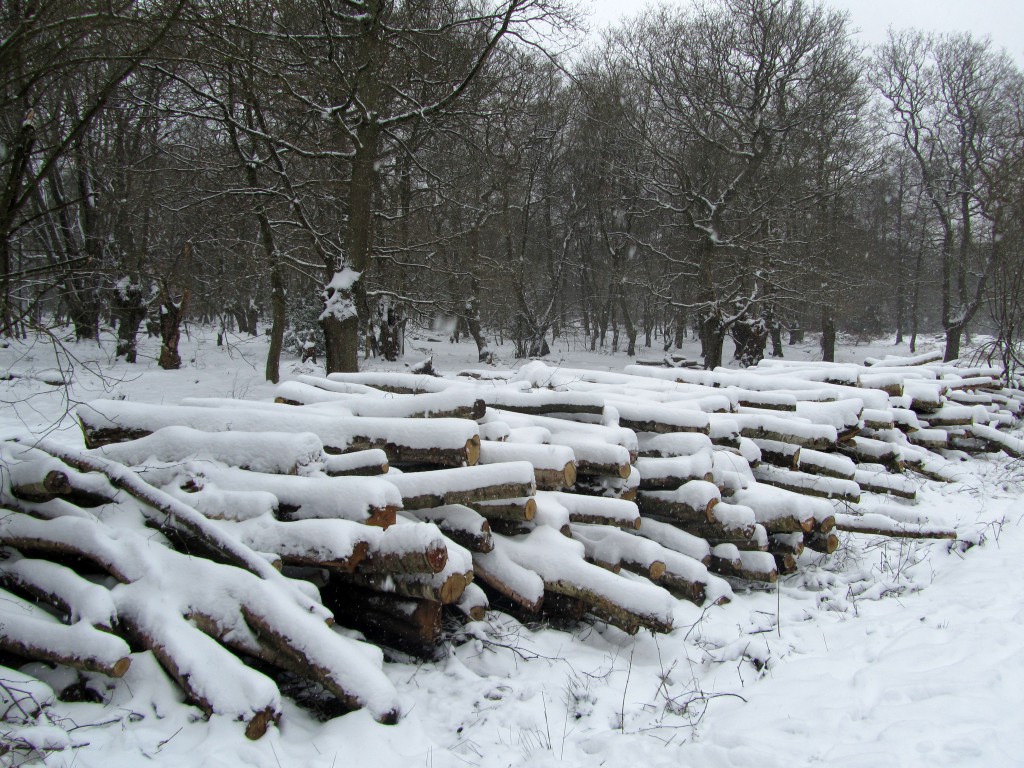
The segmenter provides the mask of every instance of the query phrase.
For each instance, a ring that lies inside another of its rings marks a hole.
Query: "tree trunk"
[[[960,358],[960,350],[961,336],[963,329],[963,325],[957,324],[949,326],[945,330],[945,348],[943,360],[947,362]]]
[[[834,362],[835,356],[836,329],[833,317],[827,309],[823,309],[822,316],[822,336],[821,340],[822,356],[822,360],[826,362]]]
[[[119,357],[123,355],[128,363],[137,363],[137,342],[138,328],[145,319],[147,314],[146,307],[143,301],[142,286],[133,280],[126,285],[116,288],[114,301],[118,323],[118,336],[115,356]]]
[[[271,279],[271,295],[272,321],[269,347],[265,371],[266,379],[276,384],[280,378],[280,364],[286,321],[286,298],[280,264],[276,261],[272,264]]]
[[[716,314],[712,313],[703,318],[700,323],[700,336],[705,369],[710,370],[722,365],[724,341],[726,334],[726,330],[720,319]],[[679,325],[677,322],[677,347],[682,346],[679,342]]]
[[[351,314],[334,312],[331,303],[332,294],[327,296],[328,305],[322,320],[326,344],[326,372],[354,372],[358,370],[358,346],[360,317],[364,322],[368,319],[365,295],[365,273],[370,264],[370,253],[373,240],[373,195],[378,172],[376,168],[380,134],[380,128],[370,121],[359,128],[357,136],[358,141],[352,167],[349,189],[349,206],[345,240],[346,252],[345,265],[356,274],[350,284]],[[329,286],[328,295],[333,290]]]
[[[180,324],[185,312],[189,295],[187,289],[184,293],[180,302],[175,304],[165,287],[161,297],[160,320],[161,349],[158,363],[160,367],[166,370],[175,370],[181,367],[182,361],[178,349],[178,345],[180,341]]]

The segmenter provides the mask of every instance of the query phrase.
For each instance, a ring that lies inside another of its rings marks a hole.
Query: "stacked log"
[[[124,401],[98,401],[78,409],[88,453],[43,443],[44,451],[4,443],[5,480],[0,501],[10,512],[0,525],[0,541],[11,555],[0,567],[0,584],[15,601],[52,606],[60,617],[31,612],[0,641],[0,651],[114,674],[131,661],[123,638],[150,650],[202,711],[239,719],[254,737],[282,717],[274,681],[240,661],[243,657],[317,681],[345,707],[366,707],[383,723],[395,720],[400,707],[378,669],[352,671],[353,648],[324,634],[335,618],[386,647],[431,657],[443,651],[446,615],[479,621],[493,605],[532,620],[596,620],[626,631],[670,632],[675,598],[702,604],[731,599],[731,584],[770,583],[837,549],[846,535],[949,539],[957,534],[908,506],[867,504],[860,498],[915,500],[920,480],[957,481],[956,451],[1024,454],[1024,442],[1005,431],[1024,414],[1024,392],[985,367],[961,368],[922,358],[861,366],[769,361],[749,372],[634,366],[621,373],[556,369],[534,362],[516,372],[487,370],[453,378],[382,372],[299,378],[278,388],[276,404],[200,398],[175,406],[146,406]],[[231,614],[186,586],[152,601],[153,585],[169,570],[235,601]],[[104,504],[138,524],[116,537],[91,510]],[[209,681],[223,668],[237,694],[212,691]],[[84,577],[105,572],[122,585],[111,591]],[[142,541],[160,554],[142,556]]]

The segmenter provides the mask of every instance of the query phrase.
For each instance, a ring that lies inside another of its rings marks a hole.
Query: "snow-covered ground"
[[[804,553],[800,573],[769,589],[743,592],[728,606],[702,609],[680,601],[673,634],[630,636],[600,623],[566,632],[547,627],[526,627],[500,613],[465,630],[443,662],[391,662],[385,669],[405,700],[406,714],[397,726],[378,725],[363,711],[321,723],[288,700],[282,726],[255,743],[246,740],[239,725],[220,717],[205,722],[170,683],[160,685],[145,654],[107,692],[107,704],[58,704],[52,713],[80,748],[51,754],[46,764],[72,766],[372,766],[376,768],[465,766],[627,765],[774,766],[1024,766],[1024,605],[1020,563],[1024,561],[1024,469],[1018,461],[971,460],[967,480],[947,486],[921,481],[918,503],[933,521],[956,526],[963,539],[982,544],[900,541],[842,534],[843,546],[830,558]],[[266,339],[234,338],[219,348],[208,333],[195,332],[181,344],[185,368],[170,373],[156,367],[153,341],[146,342],[136,367],[113,361],[113,341],[67,345],[74,358],[41,341],[0,348],[0,374],[17,374],[0,384],[0,438],[44,433],[72,445],[81,445],[77,425],[66,415],[78,403],[101,397],[173,404],[190,395],[268,399],[274,388],[262,380]],[[423,334],[408,343],[405,364],[432,355],[439,371],[478,367],[472,342],[453,345],[442,335]],[[617,371],[630,362],[624,354],[591,353],[578,344],[556,348],[548,363]],[[880,343],[842,346],[839,360],[908,353],[906,346]],[[785,349],[788,357],[814,360],[819,352],[814,343]],[[322,372],[289,358],[282,374]],[[52,386],[58,368],[73,381],[70,389]],[[504,348],[500,366],[516,365]]]

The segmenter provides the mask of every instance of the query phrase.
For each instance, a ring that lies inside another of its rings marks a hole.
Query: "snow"
[[[93,683],[110,704],[56,703],[40,729],[59,739],[53,722],[91,726],[71,733],[88,745],[51,756],[46,764],[101,768],[192,765],[326,768],[344,763],[385,768],[479,766],[705,765],[786,768],[817,765],[916,768],[1019,765],[1024,743],[1018,720],[1024,708],[1024,616],[1016,573],[1024,554],[1019,506],[1024,487],[1017,465],[995,456],[943,463],[958,481],[946,485],[923,480],[917,507],[889,504],[957,527],[961,542],[910,542],[841,534],[842,548],[830,558],[806,551],[800,558],[801,572],[763,590],[738,588],[731,604],[704,609],[676,601],[672,636],[627,635],[600,623],[570,632],[523,624],[498,612],[467,628],[445,661],[426,663],[388,662],[383,671],[407,706],[398,726],[381,726],[365,711],[321,723],[284,697],[282,726],[253,744],[229,718],[201,719],[161,677],[150,653],[134,653],[132,667],[122,681]],[[74,401],[119,397],[145,403],[178,402],[190,395],[271,399],[274,387],[259,381],[266,339],[235,339],[229,348],[215,348],[211,337],[195,332],[181,342],[186,368],[172,372],[156,369],[153,341],[142,340],[139,367],[116,362],[110,382],[101,382],[84,367],[75,368]],[[49,429],[65,411],[64,393],[31,378],[5,380],[0,422],[4,437]],[[567,347],[560,341],[556,350],[573,370],[596,369],[594,378],[620,376],[628,358]],[[444,371],[476,366],[476,346],[411,341]],[[887,342],[839,349],[843,361],[858,364],[867,356],[909,355],[908,348]],[[74,348],[82,360],[112,357],[113,341],[107,336],[102,347],[82,343]],[[37,347],[20,370],[67,368]],[[80,433],[68,419],[50,433],[65,446],[80,447]],[[786,347],[787,359],[814,358],[817,339],[801,347]],[[799,398],[823,390],[814,385],[786,389]],[[320,373],[291,360],[284,370]],[[505,364],[513,365],[506,348],[495,347]],[[5,369],[15,351],[0,350]],[[865,406],[886,410],[887,399]]]

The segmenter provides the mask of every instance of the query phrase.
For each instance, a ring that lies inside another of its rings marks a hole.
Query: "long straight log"
[[[413,509],[532,496],[536,491],[533,469],[529,463],[520,461],[488,466],[481,466],[393,475],[389,475],[388,479],[401,493],[404,509]]]

